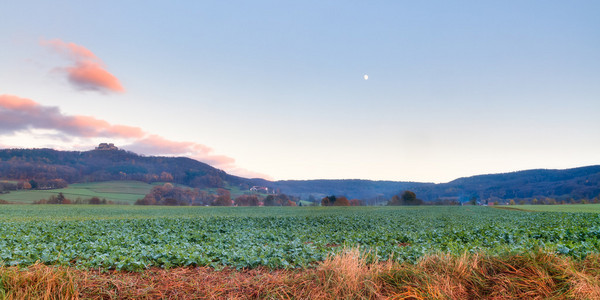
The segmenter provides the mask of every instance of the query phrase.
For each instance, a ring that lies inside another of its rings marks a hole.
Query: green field
[[[568,205],[519,205],[509,206],[509,208],[513,208],[518,209],[529,211],[548,212],[557,212],[580,213],[600,213],[600,204],[572,204]]]
[[[152,189],[153,185],[137,181],[109,181],[105,182],[83,183],[70,184],[67,188],[50,190],[26,190],[14,191],[7,194],[0,195],[0,199],[11,202],[20,203],[25,203],[29,204],[40,199],[47,199],[53,195],[55,196],[62,192],[67,198],[73,201],[79,198],[87,200],[92,197],[97,197],[118,203],[132,204],[138,199],[142,198]]]
[[[164,267],[197,265],[247,267],[266,266],[276,268],[305,267],[345,248],[360,246],[372,258],[414,262],[426,255],[439,252],[458,254],[481,251],[491,254],[522,253],[537,249],[582,258],[591,253],[600,253],[600,214],[535,212],[495,209],[491,207],[306,207],[299,208],[279,207],[155,207],[62,205],[5,205],[0,207],[0,260],[7,265],[28,265],[38,261],[48,264],[77,265],[83,267],[138,270],[154,266]]]
[[[165,184],[162,182],[157,182],[150,184],[138,181],[109,181],[105,182],[81,183],[70,184],[67,188],[48,190],[25,190],[13,191],[7,194],[0,194],[0,200],[16,203],[30,204],[41,199],[46,199],[61,192],[68,199],[74,201],[78,198],[86,200],[92,197],[96,197],[119,204],[133,204],[137,200],[144,197],[155,186]],[[230,186],[226,188],[231,192],[232,199],[249,192],[246,190],[242,190],[236,186]],[[206,189],[207,192],[217,194],[217,188]],[[175,184],[175,186],[186,188],[190,188],[184,185]],[[265,194],[260,195],[265,196]]]
[[[14,180],[0,180],[0,183],[9,183],[16,184],[20,181]]]

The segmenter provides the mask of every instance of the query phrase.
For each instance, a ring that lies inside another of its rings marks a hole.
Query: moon
[[[363,79],[366,80],[368,80],[369,77],[366,73],[364,76],[363,74]]]

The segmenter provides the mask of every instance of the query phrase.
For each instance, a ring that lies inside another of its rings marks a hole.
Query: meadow
[[[22,190],[14,191],[4,194],[0,194],[0,199],[10,203],[21,204],[31,204],[35,201],[43,199],[48,199],[52,196],[57,196],[60,192],[68,199],[74,202],[78,199],[85,201],[93,197],[110,201],[115,204],[126,205],[134,204],[136,200],[144,198],[145,195],[149,193],[154,186],[164,184],[164,182],[154,182],[150,184],[139,181],[107,181],[103,182],[77,183],[71,184],[66,188],[46,190]],[[226,186],[226,189],[230,191],[232,199],[249,192],[237,186]],[[206,188],[205,191],[212,194],[217,194],[217,188]],[[186,189],[191,187],[179,184],[174,185]],[[304,206],[310,204],[309,202],[304,202]],[[17,181],[4,181],[7,182],[17,183]],[[258,194],[262,196],[266,196],[266,194]]]
[[[105,182],[81,183],[70,184],[67,188],[47,190],[23,190],[15,191],[5,194],[0,194],[0,199],[14,203],[30,204],[41,199],[47,199],[53,196],[57,196],[60,192],[67,198],[73,201],[79,198],[86,200],[90,198],[95,197],[122,204],[133,204],[136,200],[144,197],[152,189],[153,185],[138,181],[109,181]]]
[[[554,212],[577,213],[600,213],[600,204],[577,204],[575,205],[523,205],[509,206],[509,208],[514,208],[523,210],[527,211],[548,212]]]

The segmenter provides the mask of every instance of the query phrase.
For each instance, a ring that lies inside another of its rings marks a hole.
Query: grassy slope
[[[551,212],[558,212],[581,213],[600,213],[600,204],[570,204],[568,205],[520,205],[508,206],[509,208],[513,208],[528,211]]]
[[[83,183],[73,184],[63,189],[47,190],[39,190],[17,191],[6,194],[0,195],[0,199],[12,202],[28,204],[41,199],[47,199],[53,195],[57,195],[61,192],[69,199],[74,200],[78,198],[84,199],[88,199],[94,196],[116,202],[133,203],[138,199],[141,198],[151,190],[153,186],[149,184],[136,181],[110,181],[106,182]]]
[[[51,190],[28,190],[14,191],[7,194],[0,194],[0,200],[16,203],[30,204],[34,201],[42,199],[46,199],[61,192],[69,199],[75,201],[77,198],[86,199],[93,197],[105,198],[107,200],[122,204],[122,203],[133,204],[136,200],[144,197],[155,186],[165,184],[163,183],[155,183],[149,184],[137,181],[108,181],[104,182],[82,183],[71,184],[67,188]],[[236,186],[231,186],[227,187],[231,193],[231,197],[234,198],[249,192],[246,190],[242,190]],[[207,189],[208,192],[216,194],[217,188]],[[176,186],[184,188],[190,188],[184,185],[176,184]],[[259,194],[264,197],[267,194]]]

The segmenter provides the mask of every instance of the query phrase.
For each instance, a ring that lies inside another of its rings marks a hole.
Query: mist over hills
[[[312,196],[317,199],[326,195],[344,195],[350,198],[369,199],[386,199],[405,190],[412,190],[423,200],[451,199],[466,201],[474,197],[482,200],[554,197],[558,198],[590,199],[600,194],[600,165],[561,170],[538,169],[499,174],[483,175],[461,178],[442,184],[412,182],[378,181],[352,179],[348,180],[297,180],[269,181],[262,179],[249,179],[228,174],[207,164],[186,157],[171,157],[145,156],[122,150],[61,151],[50,149],[1,149],[0,154],[0,179],[9,180],[32,180],[40,181],[62,179],[69,183],[106,181],[111,180],[135,180],[147,182],[169,181],[197,188],[212,188],[234,186],[247,190],[253,186],[265,186],[273,190],[307,199]]]

